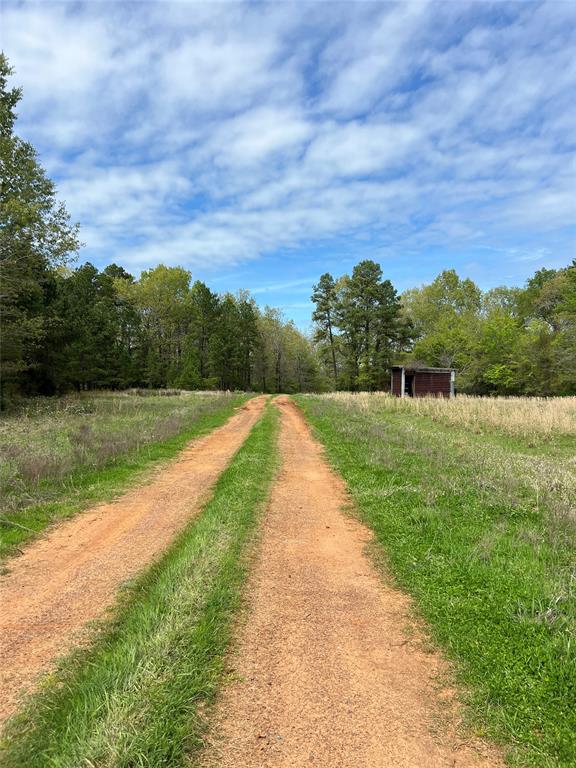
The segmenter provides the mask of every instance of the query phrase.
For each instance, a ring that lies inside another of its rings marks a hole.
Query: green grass
[[[18,547],[56,521],[69,517],[93,503],[110,500],[134,483],[141,481],[146,471],[176,455],[189,441],[222,425],[248,397],[244,395],[199,394],[193,393],[171,397],[153,395],[144,397],[123,393],[107,393],[102,395],[79,396],[31,404],[28,411],[3,419],[0,430],[0,457],[6,457],[0,475],[0,500],[2,504],[0,519],[0,560],[14,553]],[[45,471],[38,477],[32,475],[36,468]],[[51,456],[51,463],[41,460]]]
[[[213,496],[197,520],[191,522],[168,552],[130,588],[118,607],[115,621],[105,626],[92,647],[63,660],[58,669],[20,715],[9,724],[0,749],[0,764],[5,768],[75,768],[82,766],[125,768],[191,765],[189,759],[201,745],[206,706],[212,701],[223,672],[224,656],[229,642],[235,614],[241,603],[242,590],[258,525],[276,465],[277,410],[269,406],[217,484]]]
[[[326,398],[297,397],[320,440],[326,445],[330,461],[345,479],[361,517],[372,528],[398,585],[413,594],[418,613],[427,621],[431,637],[453,663],[455,677],[463,692],[469,725],[478,734],[504,744],[511,765],[563,768],[576,766],[576,536],[574,524],[574,448],[562,458],[553,444],[547,457],[545,445],[536,451],[514,438],[507,440],[501,435],[469,435],[465,429],[444,425],[425,417],[386,411],[386,403],[362,409]]]

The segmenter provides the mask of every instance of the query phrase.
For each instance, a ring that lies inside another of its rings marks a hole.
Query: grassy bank
[[[223,424],[247,396],[218,393],[177,393],[173,395],[124,393],[104,393],[31,401],[17,413],[4,417],[0,423],[0,559],[10,554],[21,544],[55,520],[70,516],[91,503],[109,499],[123,490],[157,462],[171,458],[190,440]]]
[[[248,568],[250,547],[276,466],[276,409],[269,407],[216,485],[214,494],[198,519],[192,522],[162,559],[137,581],[124,597],[113,622],[91,648],[61,662],[60,669],[18,718],[9,725],[0,752],[0,765],[6,768],[74,768],[80,765],[116,768],[132,766],[184,766],[200,744],[204,725],[204,708],[211,702],[222,673],[224,655],[229,640],[233,616],[240,603],[242,586]]]
[[[495,412],[477,414],[482,403],[473,402],[474,414],[464,414],[459,423],[448,403],[443,420],[440,402],[413,408],[379,396],[297,397],[336,469],[343,475],[364,521],[373,528],[398,584],[412,594],[434,640],[451,660],[468,705],[466,710],[474,730],[506,745],[510,764],[543,768],[576,766],[576,574],[574,570],[576,549],[576,466],[573,459],[576,440],[565,428],[556,435],[546,427],[546,440],[534,440],[533,430],[542,433],[542,426],[510,429],[511,418],[499,425]],[[471,430],[471,422],[482,424],[481,429]]]

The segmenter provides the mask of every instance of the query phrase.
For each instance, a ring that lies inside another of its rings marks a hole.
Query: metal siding
[[[401,396],[401,370],[392,370],[392,385],[391,390],[393,395],[397,396]]]
[[[451,376],[450,372],[417,372],[415,374],[415,396],[424,396],[429,395],[445,397],[450,397],[452,387]]]

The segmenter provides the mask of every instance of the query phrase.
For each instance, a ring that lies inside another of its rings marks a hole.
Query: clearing
[[[0,660],[7,672],[5,717],[44,670],[55,671],[5,732],[1,765],[12,766],[135,765],[283,768],[311,765],[327,768],[495,768],[502,765],[501,753],[483,739],[504,745],[517,765],[557,768],[574,765],[573,692],[573,525],[574,475],[572,422],[541,403],[529,404],[539,418],[509,419],[516,403],[430,402],[405,405],[383,396],[298,397],[303,413],[289,397],[252,399],[226,425],[194,443],[174,463],[157,472],[150,483],[59,526],[13,561],[0,589],[6,642]],[[89,620],[102,617],[126,579],[133,585],[98,634],[84,628]],[[237,621],[244,579],[248,578],[242,620]],[[272,483],[278,447],[282,468]],[[199,516],[194,516],[213,487],[214,493]],[[234,627],[234,653],[225,654]],[[348,514],[351,501],[363,522]],[[276,447],[276,412],[282,425]],[[307,419],[323,444],[313,439]],[[68,653],[56,668],[53,659]],[[461,709],[459,691],[468,705]]]
[[[0,560],[16,553],[19,547],[50,525],[97,504],[110,501],[137,484],[144,484],[152,467],[172,459],[193,440],[222,425],[249,396],[233,393],[202,393],[177,391],[137,390],[124,392],[83,392],[56,398],[30,398],[0,419]]]
[[[248,611],[232,663],[238,679],[222,692],[210,745],[204,757],[205,765],[275,768],[310,765],[330,768],[471,767],[500,765],[499,760],[480,744],[461,743],[454,731],[441,726],[441,735],[431,735],[441,709],[447,718],[447,708],[439,703],[453,697],[448,690],[439,695],[435,681],[442,664],[437,656],[423,650],[418,638],[409,639],[411,602],[404,594],[385,585],[364,550],[371,538],[367,529],[342,511],[348,501],[343,483],[328,467],[319,444],[314,441],[300,411],[287,397],[274,400],[281,411],[280,449],[282,460],[281,474],[272,489],[259,556],[251,581]]]
[[[267,398],[259,397],[249,401],[222,427],[190,444],[171,465],[165,467],[147,484],[131,491],[112,503],[98,506],[50,530],[45,538],[34,543],[20,556],[9,561],[9,572],[0,581],[0,602],[2,609],[0,624],[0,657],[2,697],[0,708],[0,719],[5,719],[13,712],[21,696],[29,690],[40,673],[46,670],[54,658],[65,653],[82,640],[82,630],[86,622],[99,618],[113,601],[119,586],[158,556],[200,507],[214,483],[242,444],[262,413]]]

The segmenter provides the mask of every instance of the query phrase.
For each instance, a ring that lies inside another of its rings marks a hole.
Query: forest
[[[191,390],[259,390],[267,392],[305,391],[320,388],[320,370],[310,342],[274,308],[259,310],[248,294],[216,294],[200,281],[192,283],[190,273],[185,269],[160,265],[144,273],[136,280],[122,268],[113,264],[100,271],[88,263],[76,268],[43,269],[36,281],[29,281],[35,300],[33,307],[14,302],[10,323],[4,322],[4,339],[12,343],[4,346],[3,369],[4,388],[13,394],[61,394],[69,390],[124,389],[129,387],[176,388]]]
[[[0,401],[3,408],[21,396],[61,394],[71,390],[118,389],[133,387],[239,390],[278,392],[387,390],[391,363],[405,361],[456,368],[458,391],[476,394],[564,395],[576,393],[576,262],[562,269],[539,269],[523,288],[498,287],[484,292],[470,279],[461,279],[453,269],[442,272],[431,284],[398,293],[377,262],[365,260],[357,264],[349,276],[322,275],[314,288],[313,337],[305,335],[276,308],[259,308],[249,292],[217,294],[181,267],[159,265],[136,278],[114,263],[100,271],[89,263],[75,266],[81,247],[79,227],[71,221],[32,145],[13,132],[21,90],[7,86],[11,70],[5,56],[0,56],[0,239],[1,293]]]

